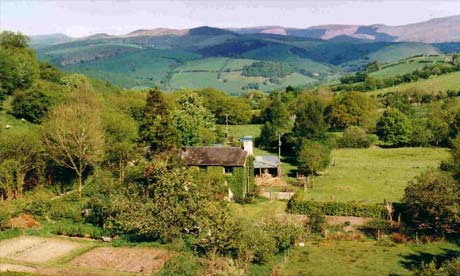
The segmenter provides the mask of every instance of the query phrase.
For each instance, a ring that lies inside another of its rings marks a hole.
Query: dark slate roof
[[[248,153],[242,149],[238,147],[222,147],[200,146],[198,147],[186,147],[182,153],[182,158],[187,165],[196,166],[244,166]]]
[[[254,168],[258,169],[259,168],[277,168],[279,164],[279,161],[278,156],[255,156],[254,163]]]

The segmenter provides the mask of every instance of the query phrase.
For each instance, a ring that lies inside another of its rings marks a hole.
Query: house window
[[[224,167],[224,174],[232,174],[233,172],[233,167]]]

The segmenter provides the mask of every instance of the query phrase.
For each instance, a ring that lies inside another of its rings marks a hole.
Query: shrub
[[[160,276],[174,276],[178,275],[187,276],[193,276],[200,275],[203,271],[203,267],[202,263],[197,258],[190,253],[182,252],[180,254],[172,258],[167,262],[163,268],[158,274]]]
[[[394,242],[399,244],[403,244],[407,243],[409,239],[408,238],[406,235],[399,233],[396,232],[391,234],[391,238]]]
[[[378,138],[374,135],[368,135],[365,130],[359,127],[355,126],[351,126],[346,129],[345,130],[343,136],[339,141],[339,145],[342,147],[347,148],[367,148],[371,146],[377,142]]]
[[[309,222],[308,222],[310,230],[313,232],[317,233],[321,233],[324,231],[326,224],[326,219],[324,213],[322,213],[318,211],[316,211],[309,215]]]

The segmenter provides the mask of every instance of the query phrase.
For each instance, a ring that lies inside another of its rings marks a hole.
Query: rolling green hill
[[[422,43],[376,42],[363,40],[337,39],[328,41],[309,38],[268,34],[242,34],[215,28],[202,27],[179,32],[153,31],[141,30],[122,36],[97,35],[85,39],[59,40],[53,37],[36,41],[32,40],[32,45],[37,45],[36,50],[40,59],[49,61],[66,71],[77,72],[108,81],[117,85],[128,88],[139,88],[159,86],[166,90],[172,90],[183,87],[199,88],[212,86],[233,94],[239,94],[249,89],[259,89],[268,91],[289,86],[306,86],[335,80],[346,72],[360,70],[371,61],[378,60],[383,63],[392,62],[415,55],[429,55],[443,53],[436,46]],[[390,75],[394,72],[406,72],[418,67],[414,64],[402,65],[374,74]],[[265,62],[263,67],[258,63],[257,73],[247,74],[247,68],[261,61]],[[272,70],[285,70],[281,75]]]

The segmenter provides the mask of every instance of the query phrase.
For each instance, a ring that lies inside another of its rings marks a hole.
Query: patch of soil
[[[36,226],[40,226],[40,223],[33,218],[34,217],[28,214],[21,214],[13,218],[11,218],[8,222],[8,226],[12,227],[10,228],[14,228],[27,229],[32,228]]]
[[[345,231],[353,231],[358,227],[363,225],[367,222],[372,220],[372,218],[355,217],[349,216],[326,216],[326,220],[327,224],[332,225],[336,225],[343,224],[347,222],[350,224],[342,229]]]
[[[73,265],[83,267],[90,267],[100,269],[108,269],[127,272],[151,274],[160,270],[169,259],[170,255],[168,251],[160,249],[146,248],[124,248],[102,247],[92,250],[78,257],[71,262]]]
[[[70,241],[56,239],[26,236],[20,237],[0,242],[0,257],[20,261],[24,261],[32,263],[42,263],[57,259],[66,255],[72,251],[81,247],[82,244]]]

